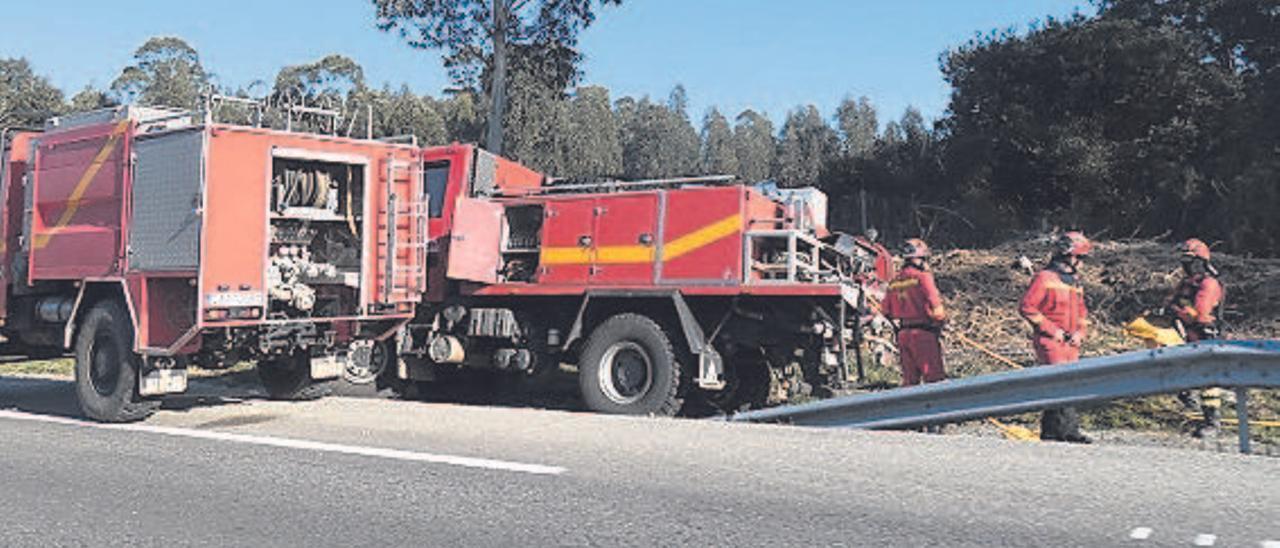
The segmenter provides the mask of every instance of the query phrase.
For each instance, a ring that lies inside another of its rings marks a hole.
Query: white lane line
[[[1217,539],[1216,535],[1208,534],[1200,534],[1196,536],[1194,542],[1195,546],[1207,547],[1214,546]]]
[[[1265,540],[1260,543],[1261,548],[1280,548],[1280,541],[1274,540]]]
[[[560,475],[567,471],[562,467],[541,465],[470,457],[331,443],[288,438],[137,424],[103,424],[74,419],[7,410],[0,410],[0,418],[78,426],[106,430],[130,431],[207,440],[354,455],[439,464],[542,475]]]
[[[1130,538],[1136,540],[1147,540],[1151,535],[1153,531],[1150,527],[1137,527],[1132,530],[1130,534]]]

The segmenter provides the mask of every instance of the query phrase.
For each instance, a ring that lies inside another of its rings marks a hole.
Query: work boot
[[[1082,444],[1092,444],[1094,439],[1078,431],[1066,434],[1061,437],[1061,441],[1069,443]]]
[[[1178,400],[1186,410],[1193,411],[1200,409],[1200,405],[1194,393],[1190,391],[1182,391],[1177,394]]]
[[[1194,437],[1203,439],[1216,437],[1220,430],[1221,426],[1221,422],[1220,409],[1216,407],[1203,407],[1202,409],[1204,418],[1202,422],[1193,434]]]
[[[1057,409],[1047,409],[1042,413],[1041,424],[1040,439],[1043,441],[1063,441],[1063,423],[1061,410]]]

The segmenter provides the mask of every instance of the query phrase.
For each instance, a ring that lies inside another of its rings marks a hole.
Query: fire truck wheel
[[[289,356],[259,361],[257,368],[258,374],[264,388],[271,399],[293,401],[315,400],[328,395],[332,390],[331,382],[316,382],[311,379],[310,358],[305,352],[299,352]]]
[[[104,422],[130,422],[145,419],[159,407],[161,401],[144,399],[137,392],[138,372],[142,364],[142,358],[133,351],[133,338],[132,321],[123,307],[117,301],[105,301],[97,304],[88,311],[80,325],[75,343],[75,371],[77,396],[81,410],[89,418]]]
[[[579,384],[586,405],[596,412],[622,414],[671,416],[679,411],[683,402],[679,395],[681,372],[669,337],[660,325],[644,315],[626,313],[613,316],[598,326],[589,337],[579,359]]]

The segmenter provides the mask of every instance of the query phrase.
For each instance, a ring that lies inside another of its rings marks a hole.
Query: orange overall
[[[1223,287],[1215,277],[1205,274],[1184,277],[1176,288],[1170,302],[1176,315],[1185,328],[1187,342],[1195,342],[1209,338],[1207,334],[1212,332],[1217,321],[1216,312],[1223,299],[1224,293]]]
[[[1038,273],[1021,301],[1020,312],[1035,328],[1033,342],[1038,361],[1043,364],[1054,364],[1078,361],[1080,352],[1079,343],[1084,340],[1088,326],[1087,311],[1082,288],[1074,276],[1066,275],[1051,266]]]
[[[1084,339],[1088,328],[1087,312],[1082,289],[1075,275],[1065,273],[1063,267],[1055,263],[1036,275],[1020,304],[1020,312],[1035,328],[1033,344],[1038,360],[1041,364],[1067,363],[1077,361],[1080,355],[1080,345]],[[1079,415],[1073,407],[1045,409],[1041,422],[1041,439],[1079,442],[1089,440],[1079,432]]]
[[[1169,300],[1169,305],[1182,325],[1186,341],[1190,343],[1218,338],[1217,311],[1224,297],[1224,290],[1220,282],[1213,276],[1204,273],[1184,277],[1178,285]],[[1206,423],[1218,420],[1213,418],[1221,407],[1224,390],[1216,387],[1200,390],[1199,397],[1200,408],[1206,413]],[[1189,391],[1178,394],[1189,403],[1195,402]]]
[[[898,341],[901,359],[903,386],[918,384],[922,380],[927,383],[944,380],[946,376],[940,342],[940,332],[946,316],[932,273],[908,264],[891,282],[883,303],[883,313],[890,319],[899,321]]]

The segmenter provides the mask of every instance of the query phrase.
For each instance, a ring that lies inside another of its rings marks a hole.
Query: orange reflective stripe
[[[919,285],[920,281],[915,278],[909,278],[892,281],[889,285],[889,289],[897,291],[908,289]]]
[[[1073,286],[1057,281],[1049,281],[1045,283],[1045,288],[1051,290],[1065,290],[1083,294],[1083,288]]]

